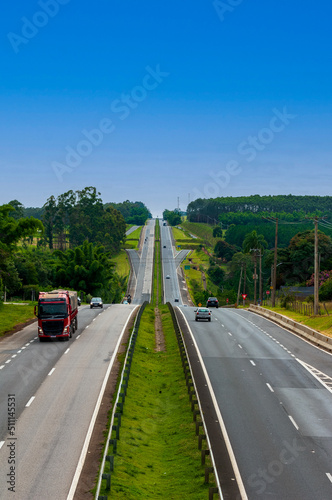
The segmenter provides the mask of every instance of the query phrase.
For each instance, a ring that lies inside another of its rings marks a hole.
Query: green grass
[[[192,223],[185,220],[181,225],[184,229],[204,240],[209,248],[213,249],[217,242],[221,238],[213,238],[213,230],[215,226],[210,226],[206,224],[200,223]]]
[[[273,308],[268,306],[267,307],[263,307],[270,310],[288,317],[300,323],[316,330],[328,336],[332,337],[332,315],[328,316],[327,314],[318,316],[307,316],[300,313],[283,308],[278,306]],[[323,309],[323,307],[320,308]]]
[[[0,336],[4,336],[5,333],[13,330],[17,325],[26,323],[28,321],[35,318],[34,313],[34,306],[35,302],[28,302],[27,301],[28,305],[4,304],[0,304]]]
[[[114,262],[116,267],[115,268],[116,272],[121,276],[129,276],[130,270],[130,265],[128,259],[128,257],[125,251],[126,250],[121,250],[116,256],[112,257],[112,262]]]
[[[165,352],[155,352],[154,319],[154,307],[148,305],[143,315],[133,359],[131,371],[120,431],[120,439],[114,465],[110,499],[134,500],[141,498],[145,500],[160,498],[198,500],[207,498],[209,485],[204,484],[204,469],[201,465],[200,458],[191,410],[177,343],[168,307],[164,305],[160,308],[167,348]],[[105,491],[101,491],[101,495],[106,495]]]
[[[138,247],[139,240],[143,225],[137,228],[137,229],[127,236],[125,246],[125,248],[132,249],[137,249]]]

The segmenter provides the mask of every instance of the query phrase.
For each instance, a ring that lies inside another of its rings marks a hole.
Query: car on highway
[[[91,300],[90,304],[90,308],[98,307],[103,308],[103,302],[101,298],[99,297],[93,297]]]
[[[218,308],[219,307],[219,303],[217,298],[215,297],[209,297],[206,304],[207,309],[209,307],[214,307]]]
[[[170,275],[166,275],[166,279],[170,279]]]
[[[197,321],[201,319],[206,319],[209,321],[211,321],[211,311],[207,308],[200,307],[194,310],[195,314],[195,321]]]
[[[166,248],[166,245],[164,245],[163,248]]]

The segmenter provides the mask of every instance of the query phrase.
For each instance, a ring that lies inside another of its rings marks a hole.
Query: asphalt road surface
[[[216,401],[230,441],[246,497],[252,499],[326,500],[332,498],[332,355],[320,350],[267,320],[247,311],[220,308],[212,309],[212,322],[195,322],[193,308],[180,308],[187,320],[208,375]]]
[[[66,499],[69,492],[96,405],[106,376],[110,369],[123,328],[135,306],[118,304],[98,310],[84,306],[80,308],[78,317],[79,329],[68,343],[59,341],[40,343],[36,337],[36,324],[31,325],[0,343],[1,377],[0,388],[1,396],[0,473],[0,499]],[[12,416],[12,412],[16,413],[10,424],[8,433],[8,412]],[[13,484],[15,492],[9,490]]]

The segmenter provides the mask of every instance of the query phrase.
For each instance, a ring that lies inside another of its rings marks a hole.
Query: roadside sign
[[[266,294],[269,295],[270,293],[269,289],[268,291],[267,289]]]
[[[227,297],[226,301],[228,304],[229,299]]]
[[[242,297],[244,300],[247,298],[247,294],[244,294],[243,292]]]
[[[184,268],[186,270],[190,270],[190,265],[185,265]]]
[[[198,307],[201,307],[203,305],[200,303],[199,302]]]

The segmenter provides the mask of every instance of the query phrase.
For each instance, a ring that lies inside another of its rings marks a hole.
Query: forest
[[[58,196],[49,197],[41,209],[35,208],[26,209],[18,200],[13,200],[0,207],[0,301],[5,295],[27,298],[32,296],[40,290],[49,290],[57,287],[75,289],[82,295],[101,295],[105,301],[116,302],[120,299],[125,282],[115,271],[112,259],[122,248],[126,238],[126,220],[120,211],[115,208],[116,204],[104,204],[97,189],[91,186],[74,192],[70,190]],[[149,212],[141,202],[132,203],[127,201],[123,203],[127,207],[126,217],[139,213],[144,225],[143,214],[148,216]]]

